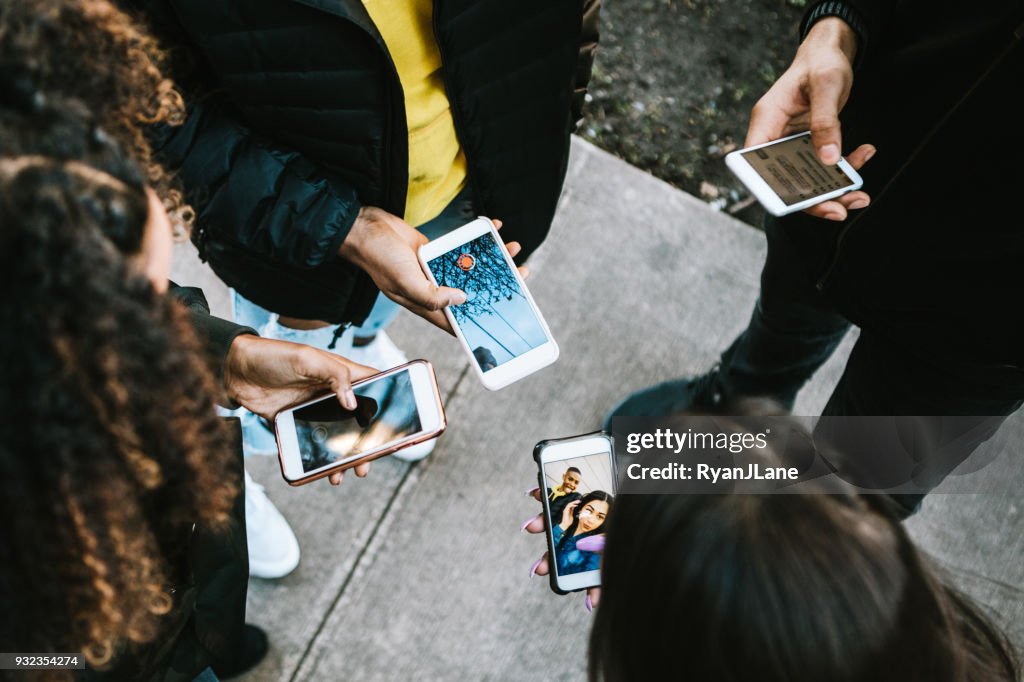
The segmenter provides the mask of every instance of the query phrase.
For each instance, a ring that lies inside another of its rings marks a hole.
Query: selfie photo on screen
[[[551,516],[550,520],[556,573],[561,576],[597,570],[600,565],[600,542],[614,501],[611,465],[607,452],[548,463],[544,465],[545,491]]]
[[[400,372],[383,379],[353,388],[358,403],[355,411],[347,410],[333,397],[298,409],[294,412],[295,426],[304,471],[309,472],[341,459],[371,451],[383,445],[419,432],[422,427],[415,405],[415,398],[409,372]]]
[[[543,327],[535,315],[516,277],[506,261],[501,247],[491,234],[487,233],[429,261],[428,265],[438,285],[461,289],[466,293],[467,301],[461,305],[452,306],[450,310],[463,334],[479,367],[485,372],[524,354],[548,341]]]

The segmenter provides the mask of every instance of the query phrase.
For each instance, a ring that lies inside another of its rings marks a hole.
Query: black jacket
[[[406,118],[401,84],[381,36],[359,0],[133,0],[149,17],[155,31],[191,50],[207,96],[193,101],[189,121],[163,141],[163,154],[170,166],[178,166],[199,219],[193,235],[201,254],[223,280],[254,301],[280,314],[336,322],[361,322],[378,292],[368,277],[335,255],[362,206],[372,205],[402,216],[406,199],[408,163]],[[434,0],[434,30],[441,52],[445,81],[458,136],[467,157],[468,179],[478,212],[503,219],[505,237],[522,242],[524,258],[543,241],[552,220],[567,165],[570,134],[580,113],[597,39],[598,0]]]
[[[859,15],[861,49],[850,100],[842,115],[844,149],[848,151],[863,143],[875,143],[879,152],[861,171],[873,204],[841,226],[800,215],[783,219],[783,227],[804,250],[808,271],[825,297],[856,324],[980,382],[1011,385],[1019,393],[1024,386],[1024,218],[1015,205],[1024,185],[1022,89],[1024,82],[1024,46],[1013,32],[1024,31],[1024,4],[1014,0],[976,0],[968,5],[950,0],[851,0],[815,3],[809,13],[821,5],[846,5]]]

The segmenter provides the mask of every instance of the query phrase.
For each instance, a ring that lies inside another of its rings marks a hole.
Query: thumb
[[[462,290],[449,287],[439,287],[424,280],[424,286],[415,292],[410,292],[409,298],[412,302],[420,307],[430,311],[438,311],[449,305],[460,305],[466,302],[467,296]]]
[[[810,105],[810,128],[812,142],[821,162],[827,165],[834,165],[840,161],[842,145],[839,111],[844,103],[846,87],[843,77],[832,70],[811,75],[808,84],[808,97]]]

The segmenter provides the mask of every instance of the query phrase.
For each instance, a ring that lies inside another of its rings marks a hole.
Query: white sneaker
[[[408,362],[408,357],[390,338],[384,331],[379,331],[372,342],[364,346],[354,346],[349,349],[347,357],[352,361],[384,371]],[[436,438],[417,445],[402,449],[391,456],[407,462],[420,461],[432,453],[436,445]]]
[[[244,476],[245,488],[245,506],[250,576],[268,579],[282,578],[292,572],[298,565],[300,558],[300,550],[298,542],[287,521],[266,495],[263,486],[255,482],[246,471]]]

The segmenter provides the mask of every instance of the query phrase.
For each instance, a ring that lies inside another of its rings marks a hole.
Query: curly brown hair
[[[151,146],[144,132],[144,126],[154,124],[179,125],[184,121],[186,105],[169,76],[167,55],[143,26],[107,0],[5,0],[0,5],[0,69],[11,72],[40,92],[80,100],[146,171],[147,178],[164,202],[173,221],[183,235],[193,220],[193,212],[184,202],[182,190],[174,177],[152,158]]]
[[[224,524],[239,491],[227,475],[237,454],[214,410],[215,385],[183,308],[155,291],[107,236],[142,230],[147,214],[145,189],[78,162],[24,156],[0,159],[0,353],[0,474],[5,488],[0,503],[0,602],[15,617],[1,620],[0,648],[10,651],[82,651],[91,667],[104,667],[126,646],[156,639],[173,602],[169,587],[187,580],[181,569],[193,523]]]

